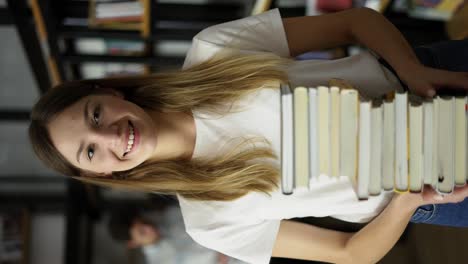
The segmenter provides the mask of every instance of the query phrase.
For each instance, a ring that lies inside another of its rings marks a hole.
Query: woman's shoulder
[[[250,16],[227,22],[211,26],[204,29],[194,36],[191,47],[188,52],[184,63],[183,68],[199,63],[211,57],[215,54],[224,49],[232,49],[244,52],[272,52],[280,56],[289,57],[289,50],[281,16],[278,9],[272,9],[257,15]]]

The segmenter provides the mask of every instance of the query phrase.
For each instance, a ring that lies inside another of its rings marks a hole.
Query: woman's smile
[[[134,153],[138,151],[138,145],[140,141],[140,135],[138,131],[138,128],[129,121],[128,124],[126,139],[127,145],[124,153],[124,157],[127,157]]]

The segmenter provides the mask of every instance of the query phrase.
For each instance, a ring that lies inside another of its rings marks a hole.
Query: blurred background
[[[178,208],[175,197],[169,197],[118,191],[83,185],[47,170],[34,157],[27,138],[27,127],[31,107],[41,94],[54,85],[64,81],[118,75],[144,74],[181,67],[192,37],[205,27],[259,13],[272,8],[279,8],[283,17],[314,15],[363,6],[377,10],[387,17],[404,35],[413,46],[451,39],[468,38],[468,1],[454,0],[272,0],[81,0],[0,0],[0,264],[39,263],[57,264],[62,263],[150,263],[148,253],[140,246],[129,246],[129,238],[118,237],[110,226],[116,212],[130,215],[128,208],[138,209],[127,228],[131,228],[137,218],[153,228],[155,239],[158,263],[171,263],[162,258],[169,256],[169,247],[162,247],[162,241],[177,243],[190,239],[182,236],[164,240],[166,233],[174,234],[184,229],[180,216],[173,208]],[[468,230],[411,224],[395,247],[380,263],[464,263],[468,261]],[[176,263],[240,263],[219,254],[184,244],[187,250],[179,250],[177,254],[187,256],[191,261]],[[296,59],[336,59],[360,52],[361,46],[345,46],[330,50],[310,52]],[[355,231],[362,227],[326,218],[307,218],[298,220],[344,231]],[[274,258],[270,263],[313,263]]]

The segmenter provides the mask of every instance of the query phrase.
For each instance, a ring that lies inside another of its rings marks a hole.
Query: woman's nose
[[[125,140],[123,139],[124,135],[120,135],[118,128],[115,124],[110,126],[97,128],[92,132],[93,140],[97,145],[102,144],[105,146],[113,148],[121,146],[124,143],[121,143]]]

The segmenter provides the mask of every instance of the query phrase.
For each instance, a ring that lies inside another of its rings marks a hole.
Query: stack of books
[[[425,183],[429,184],[440,193],[445,194],[452,193],[454,186],[464,186],[468,180],[467,161],[467,119],[466,114],[467,96],[437,96],[432,99],[410,100],[407,93],[394,93],[392,99],[368,100],[361,97],[356,89],[344,89],[322,86],[312,88],[296,87],[292,92],[288,85],[282,85],[281,90],[281,145],[282,193],[291,195],[295,188],[308,188],[324,177],[334,177],[337,181],[343,176],[348,176],[359,199],[366,199],[372,195],[379,195],[382,191],[413,192],[421,192]]]

